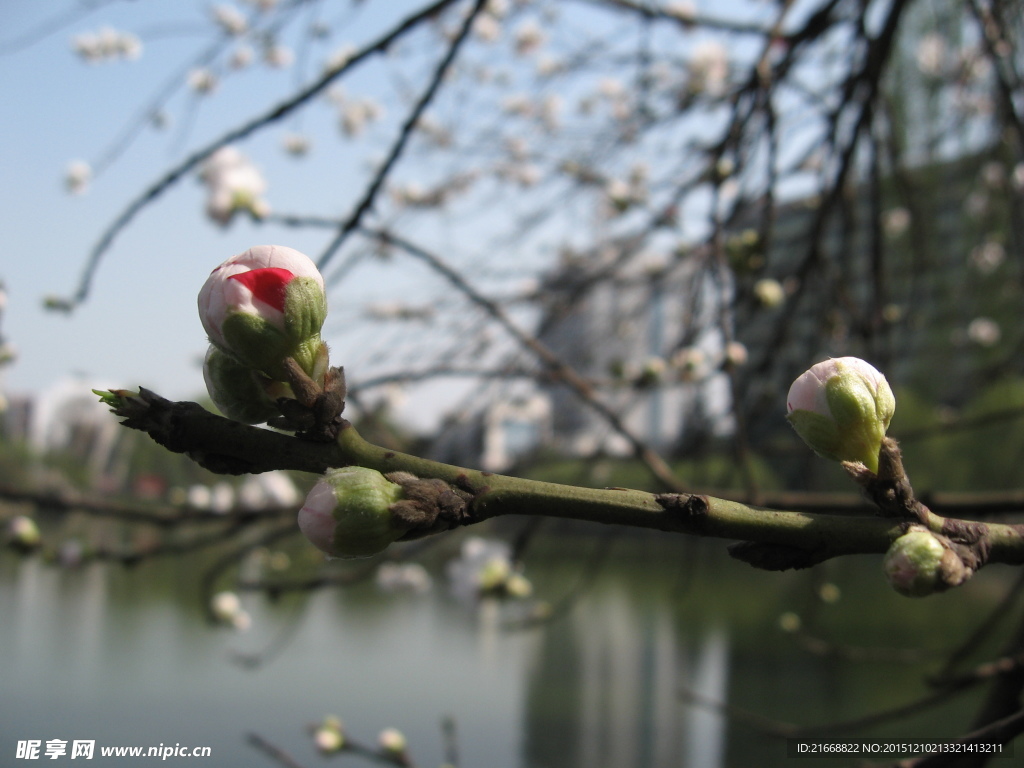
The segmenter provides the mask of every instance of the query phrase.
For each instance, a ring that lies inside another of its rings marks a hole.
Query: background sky
[[[181,157],[278,100],[300,81],[295,71],[255,67],[204,101],[199,110],[189,109],[191,95],[183,88],[170,104],[171,122],[164,130],[145,129],[128,145],[120,137],[161,86],[183,76],[188,61],[215,37],[207,3],[95,1],[96,11],[43,37],[35,34],[51,20],[86,3],[7,0],[0,9],[0,95],[4,104],[2,168],[0,172],[0,229],[5,235],[0,271],[9,298],[0,329],[19,354],[15,363],[5,369],[0,385],[9,394],[39,393],[70,376],[80,376],[91,385],[132,388],[143,385],[174,399],[197,397],[204,389],[200,365],[207,343],[195,309],[195,297],[210,270],[229,256],[261,243],[285,243],[316,257],[331,234],[258,226],[242,218],[221,230],[204,217],[205,190],[193,174],[142,211],[116,241],[99,268],[88,300],[69,315],[43,309],[46,295],[73,296],[90,250],[105,228],[129,202]],[[309,163],[333,165],[337,184],[366,163],[374,148],[342,142],[328,110],[310,111],[297,122],[287,122],[242,145],[273,182],[268,197],[275,210],[340,215],[346,211],[324,206],[323,200],[339,203],[338,190],[307,182]],[[72,36],[107,26],[134,31],[142,39],[143,53],[138,61],[86,64],[72,52]],[[355,43],[370,38],[420,4],[405,1],[343,9],[346,17],[330,21]],[[112,146],[124,150],[116,161],[94,179],[85,195],[69,195],[64,186],[64,172],[73,159],[96,164]],[[283,134],[299,129],[313,137],[314,153],[299,161],[279,150]],[[372,70],[351,80],[357,88],[373,89]]]

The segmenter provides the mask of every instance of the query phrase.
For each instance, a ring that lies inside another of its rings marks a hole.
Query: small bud
[[[200,318],[212,344],[232,355],[241,363],[279,381],[286,381],[282,360],[293,357],[308,375],[313,375],[324,349],[319,333],[327,312],[323,279],[311,260],[296,250],[281,246],[257,246],[224,262],[212,272],[200,292],[198,302]]]
[[[39,548],[41,544],[41,535],[37,525],[32,518],[24,515],[19,515],[10,519],[6,528],[6,541],[11,548],[23,553],[29,553]]]
[[[228,418],[248,424],[261,424],[280,413],[274,401],[268,394],[263,382],[272,383],[260,373],[243,365],[230,355],[211,345],[204,361],[203,373],[208,392],[216,407]]]
[[[894,396],[884,376],[865,361],[851,356],[819,362],[798,378],[791,387],[787,399],[788,419],[801,438],[818,454],[831,460],[863,463],[871,472],[877,472],[879,450],[895,408]]]
[[[403,734],[398,730],[394,728],[386,728],[380,732],[378,739],[378,743],[382,751],[394,755],[403,755],[407,749],[407,741]]]
[[[320,753],[326,755],[341,751],[345,745],[344,729],[340,719],[333,716],[327,716],[322,723],[314,727],[312,732],[315,745]]]
[[[911,597],[923,597],[952,586],[943,581],[943,563],[947,553],[955,557],[954,553],[946,549],[936,536],[926,529],[919,527],[912,527],[909,531],[895,540],[887,551],[883,563],[883,569],[890,584],[900,594]]]
[[[236,593],[229,591],[223,591],[212,596],[210,604],[210,611],[217,622],[243,631],[251,627],[251,617],[243,608]]]
[[[339,469],[330,469],[311,490],[298,516],[298,524],[304,535],[318,548],[330,556],[346,558],[371,556],[380,552],[407,532],[408,528],[402,524],[389,508],[405,497],[403,489],[375,470],[361,467],[347,467]]]

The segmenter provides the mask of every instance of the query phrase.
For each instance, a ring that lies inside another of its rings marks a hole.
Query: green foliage
[[[903,432],[910,438],[903,441],[904,463],[916,490],[973,491],[997,491],[1018,488],[1022,485],[1021,469],[1024,458],[1024,378],[1012,377],[992,384],[958,410],[928,404],[911,392],[901,392],[897,398],[899,404],[892,432],[898,440]]]

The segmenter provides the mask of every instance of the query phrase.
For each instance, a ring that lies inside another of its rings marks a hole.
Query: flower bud
[[[333,754],[342,750],[345,746],[345,737],[344,728],[341,720],[334,716],[327,716],[324,721],[313,728],[313,737],[316,747],[321,754],[326,755]]]
[[[274,383],[258,372],[241,364],[232,356],[211,345],[204,361],[203,373],[208,392],[216,407],[228,418],[248,424],[260,424],[280,413],[264,384]]]
[[[217,622],[243,631],[249,628],[251,624],[251,616],[243,608],[236,593],[229,591],[222,591],[217,593],[211,598],[210,605],[211,614]]]
[[[224,262],[212,272],[200,292],[198,302],[200,318],[212,344],[235,357],[241,364],[255,369],[276,380],[286,380],[282,361],[287,357],[293,357],[308,375],[313,375],[325,347],[319,334],[327,312],[323,279],[311,260],[296,250],[281,246],[257,246]]]
[[[312,488],[298,516],[299,527],[310,542],[330,556],[346,558],[371,556],[380,552],[407,532],[407,528],[391,512],[390,506],[404,498],[404,490],[375,470],[361,467],[348,467],[328,470],[320,481]]]
[[[872,472],[877,472],[879,450],[895,408],[894,396],[884,376],[865,361],[851,356],[819,362],[794,381],[787,398],[788,419],[799,435],[816,453],[831,460],[861,462]]]
[[[378,739],[378,743],[382,751],[389,754],[401,756],[407,751],[407,742],[405,736],[398,730],[394,728],[386,728],[380,732]]]
[[[9,520],[6,529],[6,541],[11,548],[23,553],[28,553],[38,549],[41,544],[41,536],[38,526],[32,518],[24,515],[18,515]]]
[[[910,597],[922,597],[946,589],[949,585],[943,581],[943,564],[948,555],[955,557],[930,531],[920,527],[915,527],[893,542],[886,554],[883,563],[883,569],[890,584],[897,592]]]

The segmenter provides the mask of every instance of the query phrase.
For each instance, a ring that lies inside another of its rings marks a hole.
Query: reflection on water
[[[457,720],[462,768],[653,768],[787,765],[784,746],[722,718],[718,709],[690,704],[691,698],[728,704],[790,722],[812,723],[850,717],[909,700],[924,690],[920,665],[845,665],[807,653],[777,627],[783,611],[803,611],[821,574],[763,574],[720,556],[721,545],[695,546],[678,537],[623,537],[597,577],[560,619],[525,630],[508,631],[509,608],[491,600],[474,609],[447,594],[441,562],[431,566],[438,584],[426,595],[383,595],[370,584],[269,601],[259,595],[242,596],[253,629],[240,634],[206,625],[199,599],[200,561],[151,562],[133,570],[94,565],[70,572],[4,552],[0,556],[0,686],[5,694],[0,715],[0,764],[11,764],[18,739],[95,739],[98,746],[176,744],[212,747],[217,768],[272,764],[245,744],[245,734],[255,731],[309,767],[321,763],[304,728],[331,713],[340,716],[353,737],[371,743],[389,725],[405,732],[419,766],[439,765],[444,759],[440,720],[448,714]],[[950,593],[932,601],[909,601],[886,592],[872,560],[826,570],[842,585],[843,600],[822,609],[821,631],[852,643],[950,647],[970,628],[965,618],[950,630],[949,617],[989,606],[999,594],[1002,578],[980,579],[959,597]],[[561,537],[536,548],[526,568],[539,598],[554,601],[571,592],[586,568],[591,545],[587,541]],[[954,732],[964,718],[942,711],[929,714],[933,737]],[[251,668],[231,661],[242,654],[265,659]],[[97,757],[89,765],[126,765]]]

